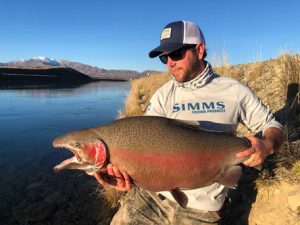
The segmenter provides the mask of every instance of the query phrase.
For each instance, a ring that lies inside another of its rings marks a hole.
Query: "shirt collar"
[[[206,66],[204,70],[198,75],[193,79],[189,81],[181,83],[179,82],[173,77],[173,81],[178,85],[176,86],[189,89],[197,89],[202,87],[209,82],[210,79],[213,74],[212,68],[210,64],[207,62],[206,61]]]

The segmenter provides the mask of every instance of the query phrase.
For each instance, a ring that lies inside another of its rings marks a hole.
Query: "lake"
[[[71,170],[54,173],[52,169],[55,165],[73,155],[67,150],[60,150],[52,148],[52,140],[56,137],[69,131],[101,125],[115,120],[124,103],[130,88],[130,82],[94,82],[74,88],[29,89],[9,90],[0,90],[0,186],[0,224],[108,224],[113,212],[108,210],[97,190],[98,185],[94,178],[87,175],[83,172]]]

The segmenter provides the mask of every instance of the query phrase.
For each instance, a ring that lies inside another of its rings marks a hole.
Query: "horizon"
[[[185,5],[175,2],[167,1],[161,2],[154,0],[150,2],[133,1],[129,2],[107,2],[103,3],[93,0],[84,3],[67,0],[62,2],[57,0],[41,3],[36,0],[21,2],[12,0],[2,3],[2,12],[0,16],[2,27],[5,32],[1,35],[0,62],[4,63],[17,60],[26,59],[42,56],[57,60],[67,60],[107,69],[144,71],[151,70],[165,71],[166,67],[156,58],[151,60],[148,56],[149,51],[158,46],[160,33],[162,29],[167,23],[178,20],[187,20],[197,23],[203,32],[207,43],[208,56],[207,60],[213,64],[226,62],[231,65],[243,64],[258,61],[262,61],[278,57],[281,52],[300,53],[300,30],[296,28],[300,22],[298,14],[300,3],[295,0],[287,0],[284,5],[279,1],[268,0],[263,2],[256,0],[249,2],[242,2],[234,0],[224,2],[220,1],[214,2],[185,1]]]

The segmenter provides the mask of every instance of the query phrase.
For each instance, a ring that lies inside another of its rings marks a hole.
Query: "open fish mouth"
[[[74,155],[74,156],[70,158],[63,161],[57,165],[53,168],[54,172],[58,172],[65,169],[77,169],[78,166],[83,164],[81,158],[77,152],[75,148],[68,146],[67,146],[64,144],[60,144],[53,142],[53,147],[58,148],[64,148],[70,150]]]
[[[81,170],[85,171],[88,175],[92,175],[100,169],[99,166],[97,166],[94,164],[89,163],[82,159],[82,158],[79,154],[80,150],[81,152],[82,150],[75,147],[64,144],[56,143],[54,140],[53,145],[53,147],[56,148],[62,148],[70,150],[74,155],[74,156],[63,161],[55,166],[54,165],[53,171],[55,172],[59,172],[66,169],[74,169]]]
[[[59,172],[65,169],[77,169],[78,165],[79,163],[80,165],[80,160],[79,162],[76,156],[74,156],[70,158],[63,161],[57,165],[53,168],[54,172]]]

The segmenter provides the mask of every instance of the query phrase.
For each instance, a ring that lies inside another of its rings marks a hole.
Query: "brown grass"
[[[147,108],[150,99],[157,89],[160,87],[169,80],[171,79],[171,75],[167,73],[156,73],[149,76],[145,76],[135,80],[131,81],[131,89],[127,99],[125,103],[124,111],[119,113],[119,117],[139,116],[144,114]]]

